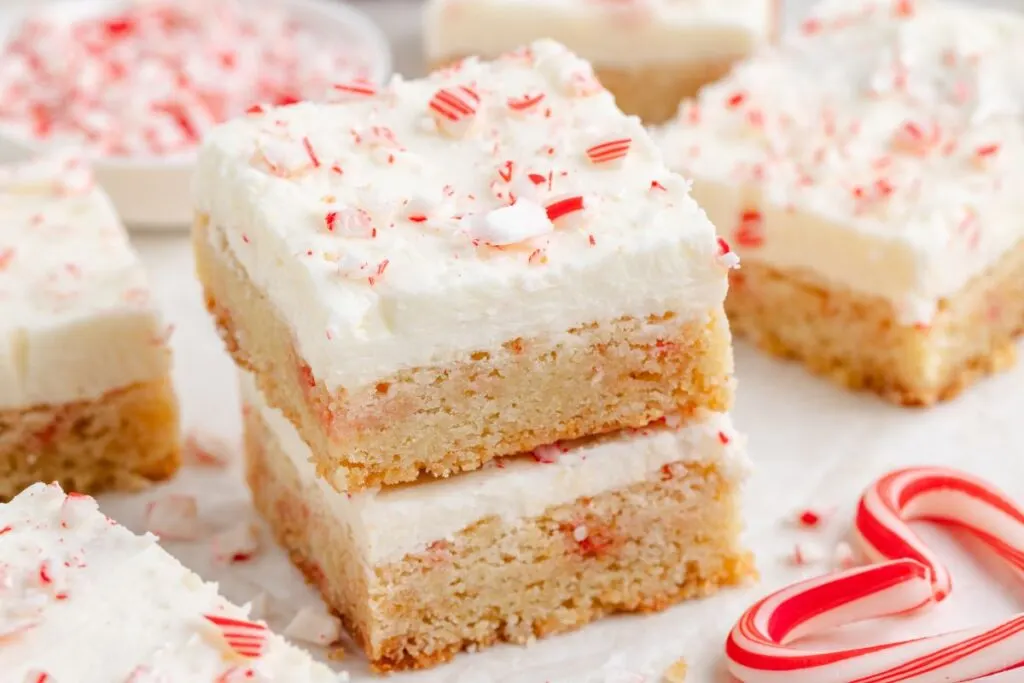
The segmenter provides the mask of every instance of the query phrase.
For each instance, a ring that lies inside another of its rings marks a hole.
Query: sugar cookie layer
[[[318,486],[329,501],[337,521],[346,527],[369,565],[400,559],[406,554],[420,552],[433,542],[445,539],[483,519],[495,516],[510,524],[542,514],[548,508],[642,482],[666,465],[679,462],[712,465],[728,480],[738,482],[745,478],[749,466],[742,437],[736,434],[727,415],[710,413],[675,429],[662,426],[562,444],[522,456],[502,459],[482,469],[443,479],[424,479],[416,483],[349,495],[338,493],[329,483],[316,476],[311,451],[282,413],[269,407],[248,374],[240,373],[243,402],[259,412],[305,483]]]

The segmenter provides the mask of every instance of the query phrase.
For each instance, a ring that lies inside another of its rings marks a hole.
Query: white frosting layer
[[[234,606],[219,596],[215,584],[205,583],[159,547],[154,535],[137,536],[100,514],[94,499],[82,496],[66,497],[57,485],[34,484],[9,503],[0,507],[0,679],[14,683],[29,681],[92,683],[159,683],[175,681],[217,681],[223,683],[274,683],[326,682],[336,680],[335,674],[280,638],[269,634],[262,656],[245,660],[231,652],[219,631],[204,615],[246,619],[248,610]]]
[[[311,451],[290,422],[277,410],[269,407],[249,375],[240,374],[243,400],[252,409],[258,410],[284,452],[288,455],[307,487],[318,489],[332,510],[338,523],[347,527],[369,565],[402,559],[408,553],[422,552],[435,542],[447,539],[484,518],[499,517],[509,526],[540,515],[548,508],[661,477],[665,466],[678,462],[714,465],[727,480],[741,482],[749,470],[744,438],[736,433],[727,415],[708,413],[680,428],[656,427],[563,444],[543,451],[543,462],[529,455],[501,459],[475,471],[448,478],[348,495],[339,493],[326,481],[316,475]]]
[[[197,211],[210,215],[214,233],[224,233],[230,251],[291,324],[299,350],[317,378],[334,388],[360,386],[402,369],[452,361],[516,338],[559,334],[579,324],[675,311],[679,316],[695,319],[720,306],[726,291],[726,271],[711,223],[689,195],[687,182],[667,170],[657,149],[637,120],[618,111],[608,93],[595,86],[590,66],[552,42],[544,41],[493,63],[467,61],[458,68],[417,81],[394,80],[383,92],[335,105],[302,104],[236,120],[213,133],[200,154],[195,185]],[[476,109],[476,114],[455,122],[431,111],[430,101],[447,113]]]
[[[169,357],[161,324],[151,302],[145,275],[109,200],[93,182],[90,172],[71,159],[48,159],[14,167],[0,167],[0,291],[0,409],[94,399],[111,390],[160,377],[167,372]]]
[[[1024,43],[1024,18],[1018,15],[929,0],[827,3],[778,49],[765,50],[722,81],[704,89],[696,103],[683,104],[678,119],[657,136],[672,166],[694,179],[694,194],[743,257],[781,268],[806,269],[835,284],[889,300],[906,323],[929,323],[941,299],[956,292],[1024,237],[1024,192]]]
[[[435,61],[471,55],[493,56],[544,36],[557,40],[598,66],[625,67],[652,64],[688,64],[739,58],[747,55],[773,32],[777,19],[777,0],[576,0],[428,0],[424,12],[424,32],[428,58]]]

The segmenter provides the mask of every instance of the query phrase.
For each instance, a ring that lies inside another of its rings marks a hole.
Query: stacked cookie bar
[[[256,110],[214,132],[201,152],[196,187],[195,251],[208,306],[243,374],[248,474],[257,506],[310,580],[317,585],[380,670],[423,667],[443,661],[466,647],[504,640],[519,642],[579,626],[610,612],[657,609],[744,579],[752,570],[739,541],[739,489],[747,467],[742,444],[727,418],[733,390],[731,343],[722,305],[733,260],[681,178],[669,172],[638,121],[621,113],[585,63],[554,42],[542,41],[486,63],[471,59],[419,81],[394,80],[385,88],[346,82],[335,87],[339,103]]]

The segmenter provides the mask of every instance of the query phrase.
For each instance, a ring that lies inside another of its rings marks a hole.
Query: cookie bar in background
[[[792,357],[850,387],[871,389],[901,404],[930,404],[953,396],[980,376],[1006,368],[1015,358],[1015,340],[1024,330],[1024,87],[1019,76],[1024,65],[1024,16],[963,4],[925,0],[878,0],[826,3],[779,47],[766,49],[682,106],[677,118],[656,136],[670,165],[694,181],[693,194],[742,258],[743,269],[734,272],[727,307],[733,329],[775,354]]]
[[[778,0],[428,0],[424,12],[424,31],[428,64],[439,67],[469,56],[493,57],[539,38],[555,39],[593,64],[599,79],[615,96],[618,105],[627,113],[638,115],[648,124],[669,120],[683,98],[693,96],[700,86],[724,76],[736,61],[750,55],[754,48],[772,38],[779,18]]]
[[[0,233],[0,499],[9,498],[31,483],[57,481],[70,491],[93,492],[109,488],[128,488],[173,474],[179,462],[178,408],[170,377],[170,357],[165,328],[151,300],[145,274],[110,203],[80,161],[61,158],[0,168],[0,217],[5,225]]]

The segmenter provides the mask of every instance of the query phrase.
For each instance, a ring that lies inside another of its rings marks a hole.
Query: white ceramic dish
[[[98,180],[111,197],[123,220],[130,228],[141,230],[187,229],[191,221],[190,185],[194,160],[193,153],[168,157],[94,158],[92,162]],[[387,39],[381,31],[365,14],[338,0],[276,0],[290,8],[296,20],[320,34],[334,37],[348,37],[361,44],[372,67],[371,76],[378,84],[384,82],[391,74],[391,53]],[[103,13],[125,5],[122,0],[55,0],[46,4],[71,19]],[[44,150],[45,146],[36,141],[0,132],[0,161],[16,161],[30,157]],[[6,37],[23,15],[25,5],[21,5],[21,11],[0,9],[0,36]]]

